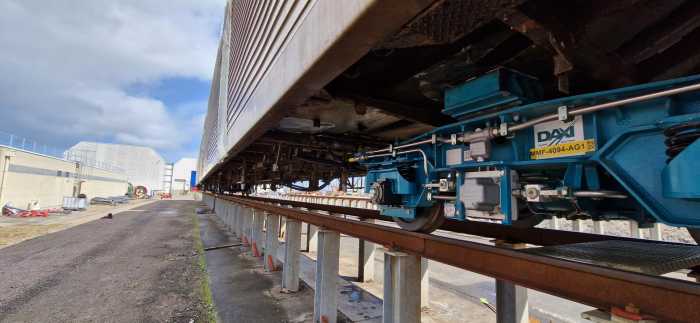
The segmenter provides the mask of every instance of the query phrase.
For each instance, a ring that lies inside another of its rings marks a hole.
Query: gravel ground
[[[0,250],[0,322],[198,322],[206,319],[207,307],[202,300],[200,283],[203,278],[198,262],[193,233],[194,209],[198,203],[190,201],[159,201],[134,210],[115,214],[113,219],[100,219],[51,234],[29,240]]]

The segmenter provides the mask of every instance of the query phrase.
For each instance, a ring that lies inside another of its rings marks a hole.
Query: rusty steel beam
[[[572,68],[576,69],[581,68],[593,78],[615,87],[623,86],[638,83],[639,75],[636,67],[626,62],[615,53],[604,53],[599,51],[596,46],[571,39],[571,34],[562,26],[546,26],[543,22],[537,21],[518,9],[503,10],[497,18],[511,28],[529,38],[533,43],[549,52],[555,57],[560,57],[569,64],[573,64]]]
[[[700,29],[696,29],[684,37],[675,45],[660,53],[640,63],[641,65],[646,66],[645,71],[645,75],[652,80],[663,80],[686,75],[695,68],[700,65],[700,54],[697,52],[700,51]]]
[[[667,50],[679,42],[685,37],[700,26],[700,2],[696,1],[688,1],[676,9],[667,17],[646,31],[639,34],[617,51],[627,60],[635,63],[639,63]]]
[[[516,284],[602,309],[621,308],[633,303],[643,313],[653,315],[661,321],[682,322],[700,322],[700,285],[658,276],[651,276],[529,254],[517,251],[471,242],[406,231],[385,226],[344,219],[339,217],[286,207],[240,197],[227,196],[219,197],[248,207],[278,214],[376,243],[498,279],[510,281]]]

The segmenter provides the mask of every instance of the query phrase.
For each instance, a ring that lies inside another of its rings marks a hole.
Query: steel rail
[[[446,219],[440,229],[446,231],[486,237],[514,242],[526,243],[535,245],[546,246],[601,241],[620,240],[641,242],[653,244],[684,245],[680,243],[661,241],[655,241],[625,237],[604,235],[571,231],[567,231],[539,228],[521,228],[493,223],[473,221],[462,221],[450,219]],[[344,214],[369,219],[375,219],[393,222],[392,217],[382,216],[378,210],[297,201],[291,200],[267,198],[263,197],[249,196],[247,199],[314,210],[324,211],[335,214]]]
[[[229,196],[216,197],[248,207],[295,219],[406,252],[495,278],[510,281],[523,286],[601,309],[622,308],[631,303],[640,308],[642,313],[654,315],[658,320],[676,322],[700,322],[700,285],[693,283],[657,276],[651,276],[530,254],[514,250],[466,241],[406,231],[386,226],[345,219],[341,217],[287,207],[249,198]]]
[[[353,200],[370,201],[370,198],[366,196],[352,195],[312,195],[293,193],[288,193],[284,195],[294,197],[303,198],[307,197],[312,198],[322,198],[326,199],[345,200]]]
[[[587,114],[611,108],[614,108],[629,104],[637,103],[663,97],[694,91],[700,90],[700,83],[646,94],[642,95],[614,101],[573,109],[567,112],[572,116]],[[508,131],[517,131],[531,127],[537,124],[558,119],[559,115],[557,114],[551,114],[508,127]]]

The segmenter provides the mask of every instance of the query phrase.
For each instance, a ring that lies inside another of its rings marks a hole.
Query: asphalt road
[[[100,219],[65,230],[29,240],[0,250],[0,322],[200,322],[205,312],[200,291],[200,282],[202,278],[194,243],[194,210],[198,203],[193,201],[160,201],[115,214],[113,219]]]

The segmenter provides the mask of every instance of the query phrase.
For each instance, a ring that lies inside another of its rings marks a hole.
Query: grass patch
[[[42,236],[61,229],[66,225],[58,223],[60,224],[20,224],[0,227],[0,248],[16,244],[22,241]]]
[[[202,322],[213,323],[217,323],[217,317],[209,282],[209,275],[208,275],[204,249],[200,234],[200,228],[197,214],[192,214],[193,222],[193,232],[195,248],[198,255],[198,265],[201,272],[200,289],[200,293],[203,304],[205,307],[202,319]]]

